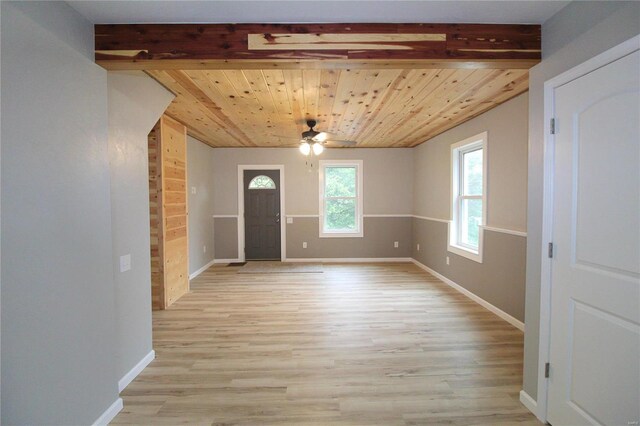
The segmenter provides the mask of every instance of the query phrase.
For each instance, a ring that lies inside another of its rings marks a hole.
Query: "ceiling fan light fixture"
[[[313,152],[316,156],[321,154],[324,150],[324,148],[322,144],[317,142],[312,145]]]
[[[300,152],[304,155],[307,156],[309,155],[311,151],[311,147],[309,143],[305,141],[302,141],[299,147]]]

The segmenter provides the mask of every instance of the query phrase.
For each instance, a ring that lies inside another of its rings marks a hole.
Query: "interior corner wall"
[[[193,275],[214,261],[214,199],[214,149],[193,137],[187,136],[187,183],[189,222],[189,274]]]
[[[542,250],[542,226],[544,111],[544,82],[633,37],[640,33],[640,2],[628,1],[613,2],[601,1],[587,2],[573,1],[542,25],[542,61],[530,70],[529,127],[528,191],[527,255],[526,298],[524,374],[523,390],[534,399],[537,399],[540,293]]]
[[[2,423],[7,425],[34,424],[91,424],[119,399],[115,369],[115,306],[113,282],[107,111],[107,72],[93,62],[93,26],[64,2],[3,2],[1,6],[1,77],[2,107],[1,198],[2,304],[1,308],[2,364]]]
[[[236,259],[238,255],[237,243],[238,185],[238,165],[284,165],[285,175],[285,214],[292,217],[293,223],[282,223],[286,228],[287,259],[324,258],[394,258],[411,256],[411,235],[413,199],[413,168],[412,149],[394,148],[351,148],[327,149],[319,159],[359,159],[363,160],[364,238],[319,238],[319,176],[317,170],[317,160],[313,171],[309,171],[305,163],[306,158],[295,148],[215,148],[214,153],[214,179],[216,183],[214,195],[215,223],[215,259]],[[304,241],[308,242],[306,250],[301,247]],[[394,241],[399,241],[399,248],[394,248]]]
[[[116,378],[121,379],[145,357],[152,349],[150,242],[148,165],[148,134],[175,96],[141,71],[109,71],[107,77],[110,173],[111,181],[111,211],[113,247],[112,264],[114,278],[116,310]],[[131,255],[131,270],[121,272],[119,258],[124,255]]]
[[[524,321],[526,237],[518,234],[523,232],[526,226],[527,149],[528,94],[524,93],[483,114],[433,138],[415,149],[414,162],[414,211],[413,258],[475,294],[520,321]],[[451,145],[485,131],[488,133],[487,150],[487,226],[493,228],[484,230],[483,264],[447,251],[448,222],[451,217]],[[494,229],[516,231],[515,234]],[[448,256],[451,264],[445,263]]]

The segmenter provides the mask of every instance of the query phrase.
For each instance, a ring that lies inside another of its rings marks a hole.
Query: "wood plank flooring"
[[[155,360],[123,392],[124,408],[112,424],[156,424],[251,425],[291,424],[387,425],[442,424],[454,425],[539,424],[517,399],[522,381],[523,333],[412,264],[328,264],[323,273],[259,274],[236,274],[238,267],[214,266],[191,282],[192,291],[166,310],[153,312]]]

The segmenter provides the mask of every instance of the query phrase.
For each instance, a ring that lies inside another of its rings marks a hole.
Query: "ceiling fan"
[[[302,154],[306,156],[310,155],[311,151],[316,156],[321,154],[324,150],[324,146],[334,146],[338,147],[355,146],[357,142],[353,141],[338,140],[330,138],[328,133],[324,132],[319,132],[314,129],[317,124],[316,120],[307,120],[306,124],[309,128],[309,130],[302,132],[300,141],[299,142],[299,148]]]

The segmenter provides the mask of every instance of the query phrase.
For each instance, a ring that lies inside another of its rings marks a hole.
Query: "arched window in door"
[[[269,177],[264,175],[260,175],[253,178],[248,185],[248,189],[276,189],[276,185],[274,181]]]

